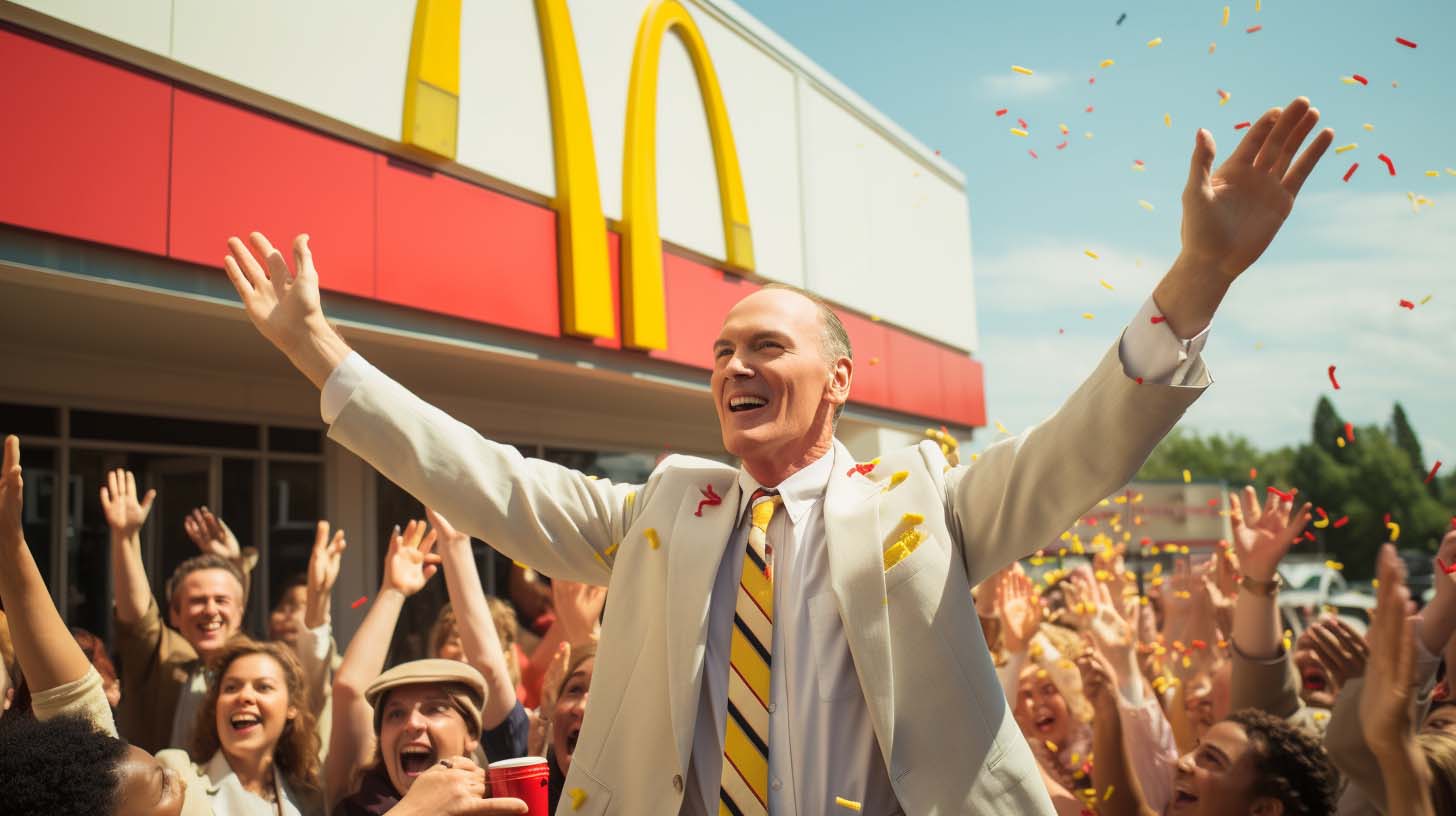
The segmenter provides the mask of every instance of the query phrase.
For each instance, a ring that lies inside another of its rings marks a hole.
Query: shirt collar
[[[798,524],[803,516],[824,496],[833,467],[834,451],[832,447],[826,453],[809,465],[794,473],[774,488],[783,499],[783,505],[793,523]],[[738,479],[741,494],[739,510],[739,519],[743,515],[754,492],[763,486],[744,469],[740,469]]]

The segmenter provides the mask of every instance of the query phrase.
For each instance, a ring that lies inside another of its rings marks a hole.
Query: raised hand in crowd
[[[390,816],[493,816],[497,814],[527,814],[527,803],[515,798],[487,798],[487,784],[484,771],[469,758],[457,756],[441,760],[420,775],[397,805],[389,811]]]
[[[1307,639],[1303,638],[1318,657],[1320,663],[1327,673],[1336,692],[1355,678],[1362,676],[1365,672],[1370,650],[1366,639],[1338,617],[1332,616],[1315,622],[1309,626]]]
[[[130,470],[118,469],[107,473],[107,483],[100,488],[100,499],[104,514],[111,531],[111,544],[116,616],[124,623],[135,623],[145,614],[152,601],[151,589],[146,575],[141,553],[140,530],[148,518],[156,496],[156,490],[150,490],[143,496],[139,494],[134,474]]]
[[[307,599],[305,609],[305,626],[313,630],[330,621],[332,590],[337,580],[341,567],[343,554],[347,546],[345,530],[336,530],[330,538],[330,522],[321,519],[317,524],[315,541],[312,548],[306,574]]]
[[[557,579],[552,584],[553,606],[567,642],[577,645],[598,641],[600,632],[600,620],[606,602],[607,588]]]
[[[544,756],[545,751],[551,740],[550,722],[551,714],[555,707],[559,693],[571,661],[571,644],[563,640],[557,646],[546,669],[541,689],[540,705],[536,711],[531,713],[531,726],[528,738],[528,756]]]
[[[1435,810],[1428,791],[1429,773],[1426,760],[1415,741],[1413,723],[1415,643],[1415,626],[1408,614],[1410,595],[1405,583],[1405,568],[1391,543],[1381,548],[1377,563],[1378,588],[1377,603],[1370,629],[1370,657],[1360,698],[1359,712],[1364,735],[1379,764],[1385,784],[1387,812],[1393,816],[1434,816]]]
[[[1144,804],[1144,796],[1128,761],[1128,749],[1118,708],[1115,671],[1106,658],[1095,650],[1087,650],[1074,661],[1081,675],[1083,691],[1094,710],[1092,782],[1096,812],[1102,816],[1152,816],[1153,810]]]
[[[1423,611],[1419,634],[1422,644],[1427,652],[1433,655],[1441,655],[1449,649],[1456,638],[1456,572],[1448,572],[1447,569],[1456,569],[1456,528],[1445,534],[1433,560],[1434,597]],[[1456,667],[1447,662],[1448,685]]]
[[[1034,594],[1032,580],[1022,572],[1017,571],[1004,574],[996,592],[996,606],[1002,622],[1003,642],[1008,653],[1023,653],[1027,650],[1030,640],[1036,633],[1042,621],[1043,616],[1039,598]]]
[[[1311,518],[1309,502],[1304,503],[1295,511],[1292,501],[1270,493],[1261,507],[1253,486],[1247,486],[1243,492],[1230,494],[1230,517],[1233,533],[1233,549],[1243,576],[1243,583],[1235,606],[1232,638],[1236,647],[1252,659],[1267,659],[1277,654],[1281,646],[1282,632],[1275,596],[1278,587],[1276,578],[1278,565],[1302,533]]]

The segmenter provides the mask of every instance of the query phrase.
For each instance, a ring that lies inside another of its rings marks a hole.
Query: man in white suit
[[[257,328],[322,390],[322,412],[333,438],[466,531],[549,576],[611,586],[589,709],[565,786],[579,814],[829,813],[853,806],[868,814],[1053,813],[1028,747],[1007,709],[971,602],[970,587],[1009,563],[1050,542],[1079,515],[1125,482],[1210,381],[1199,356],[1206,329],[1229,284],[1263,253],[1289,213],[1296,193],[1334,137],[1325,129],[1299,154],[1319,116],[1304,98],[1264,114],[1215,173],[1213,136],[1199,130],[1184,200],[1181,255],[1115,347],[1054,416],[1015,438],[989,447],[974,465],[950,467],[932,442],[857,464],[833,435],[836,416],[850,394],[853,363],[843,331],[826,307],[798,291],[768,288],[745,298],[728,313],[715,349],[712,391],[726,449],[743,461],[740,468],[682,455],[664,459],[644,485],[615,484],[516,454],[420,400],[352,352],[324,318],[306,235],[294,240],[296,275],[263,235],[230,240],[226,268]]]

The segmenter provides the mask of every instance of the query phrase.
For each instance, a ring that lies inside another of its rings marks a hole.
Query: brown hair
[[[287,724],[274,750],[275,765],[292,787],[301,792],[312,793],[320,790],[318,758],[320,747],[316,718],[311,708],[302,669],[291,649],[277,642],[259,642],[242,635],[230,639],[213,657],[208,666],[213,675],[204,700],[198,710],[190,756],[196,764],[206,763],[221,747],[217,729],[216,711],[222,682],[231,663],[242,657],[257,654],[269,656],[283,669],[289,702],[297,711],[296,717]]]
[[[556,691],[556,699],[559,699],[571,677],[584,662],[595,657],[597,653],[597,644],[593,642],[579,644],[574,644],[570,647],[571,651],[568,666]]]
[[[522,683],[521,671],[515,649],[519,637],[517,617],[514,608],[506,601],[495,596],[487,595],[486,602],[494,622],[513,686],[520,687]]]
[[[176,567],[166,582],[164,590],[170,607],[176,609],[175,594],[186,577],[194,572],[215,569],[227,572],[237,581],[240,589],[240,607],[248,602],[245,596],[247,584],[244,574],[236,564],[221,556],[211,553],[204,553],[185,560]]]
[[[1456,813],[1456,737],[1446,732],[1427,732],[1416,735],[1415,741],[1426,760],[1431,776],[1429,789],[1435,813]]]
[[[458,625],[452,605],[447,602],[440,609],[430,629],[428,640],[429,651],[427,657],[433,658],[438,657],[441,648],[458,633]]]

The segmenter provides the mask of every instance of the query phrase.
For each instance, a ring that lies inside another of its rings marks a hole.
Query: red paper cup
[[[528,805],[530,816],[549,816],[549,771],[547,760],[541,757],[523,757],[490,763],[487,774],[491,797],[510,797],[520,799]]]

